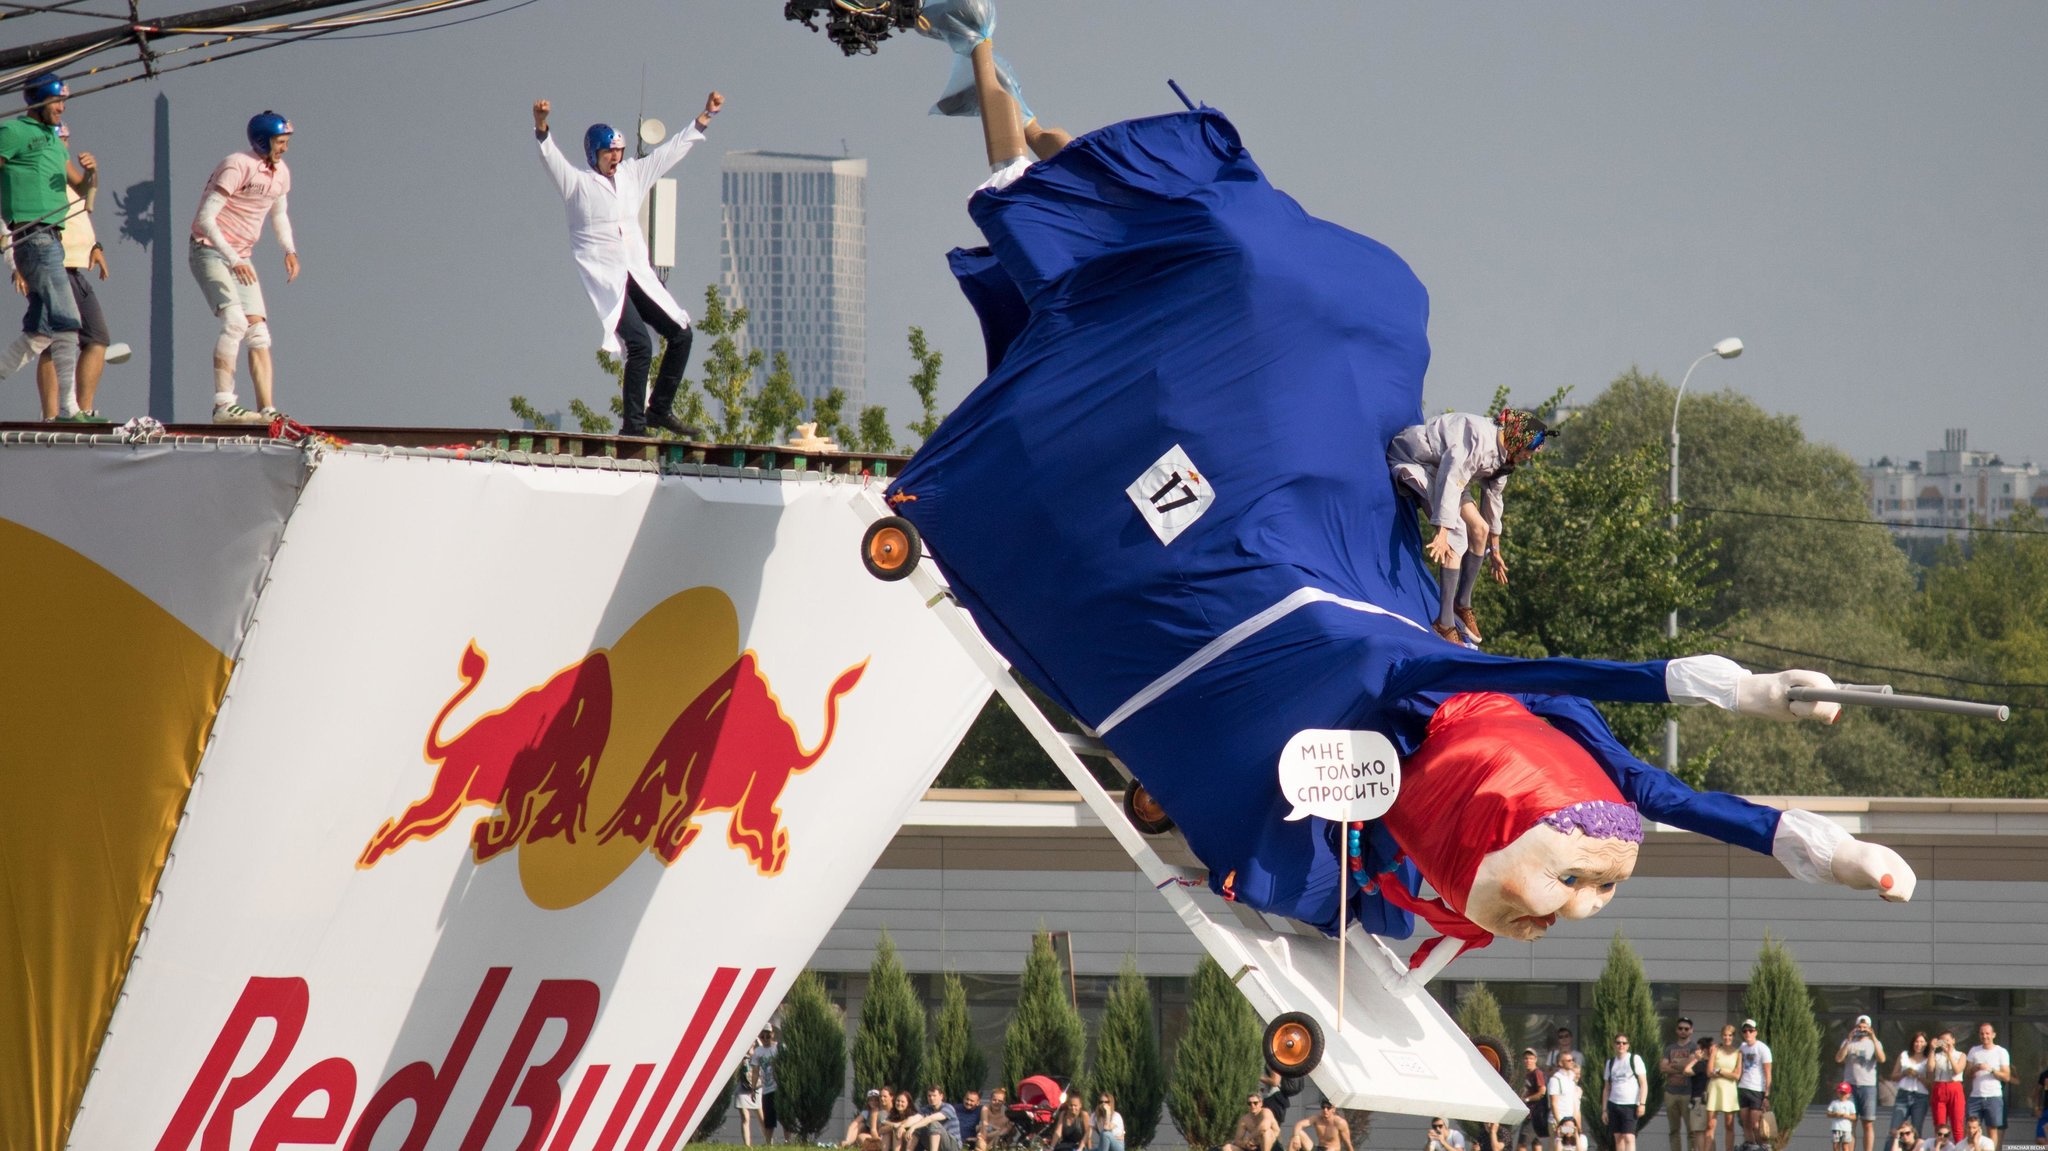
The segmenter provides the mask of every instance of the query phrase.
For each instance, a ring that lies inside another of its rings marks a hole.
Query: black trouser
[[[623,410],[622,435],[645,435],[649,409],[658,416],[669,416],[688,358],[692,340],[692,328],[676,322],[628,276],[627,295],[616,329],[625,350],[623,369]],[[666,349],[650,401],[647,383],[654,347],[650,326],[666,340]]]

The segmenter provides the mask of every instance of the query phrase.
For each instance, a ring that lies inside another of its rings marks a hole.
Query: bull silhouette
[[[824,733],[808,752],[757,666],[754,652],[748,651],[689,705],[668,728],[617,811],[598,831],[600,844],[622,835],[646,845],[665,865],[674,861],[701,833],[696,818],[711,810],[731,812],[727,841],[745,852],[761,875],[779,874],[788,856],[788,830],[779,824],[779,801],[792,775],[807,770],[823,755],[835,736],[839,699],[856,685],[867,667],[866,660],[842,672],[827,693]]]
[[[558,835],[572,841],[583,828],[592,773],[605,746],[611,726],[612,688],[609,660],[603,651],[594,652],[498,711],[480,717],[447,744],[439,734],[450,713],[475,691],[487,667],[487,656],[472,641],[459,662],[460,688],[439,712],[425,740],[425,759],[439,765],[426,795],[382,825],[357,860],[363,869],[410,840],[430,838],[445,829],[465,807],[482,804],[503,810],[477,824],[472,837],[477,860],[484,861],[526,839]]]

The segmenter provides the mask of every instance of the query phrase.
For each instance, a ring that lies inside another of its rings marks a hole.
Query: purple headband
[[[1641,843],[1644,837],[1640,815],[1634,805],[1601,800],[1594,800],[1577,803],[1553,812],[1538,822],[1566,834],[1577,831],[1588,837]]]

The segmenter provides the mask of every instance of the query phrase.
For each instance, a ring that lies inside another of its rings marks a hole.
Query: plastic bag
[[[993,0],[931,0],[923,7],[919,29],[921,34],[945,42],[954,52],[953,66],[942,94],[930,111],[935,115],[972,117],[980,114],[979,98],[975,86],[970,55],[977,45],[993,36],[996,20]],[[1005,59],[998,55],[995,64],[1001,84],[1018,103],[1022,119],[1027,123],[1034,118],[1011,68]]]

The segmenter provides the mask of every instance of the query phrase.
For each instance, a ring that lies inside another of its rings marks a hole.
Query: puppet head
[[[1441,899],[1428,906],[1404,891],[1389,894],[1396,903],[1422,914],[1442,933],[1479,946],[1495,935],[1526,941],[1541,937],[1559,918],[1582,919],[1597,913],[1633,871],[1642,837],[1641,817],[1585,749],[1505,695],[1468,694],[1453,697],[1436,711],[1423,743],[1404,765],[1400,800],[1382,821]]]

